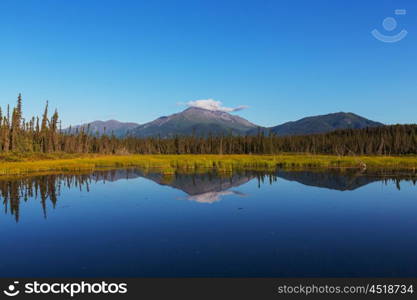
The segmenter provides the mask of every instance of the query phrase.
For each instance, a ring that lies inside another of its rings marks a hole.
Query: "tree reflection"
[[[3,201],[5,214],[12,214],[17,222],[19,222],[21,201],[26,202],[30,199],[40,201],[43,215],[47,219],[47,203],[49,202],[54,210],[63,189],[76,189],[89,192],[92,185],[98,182],[109,182],[140,177],[153,181],[164,186],[169,186],[182,191],[187,194],[187,199],[201,203],[212,203],[220,201],[222,197],[230,195],[244,196],[246,195],[234,189],[255,179],[259,188],[264,184],[273,184],[281,178],[290,181],[295,181],[302,184],[328,189],[345,190],[354,190],[373,182],[379,181],[386,185],[393,182],[399,191],[401,187],[401,181],[408,181],[416,185],[417,177],[415,173],[409,173],[401,171],[393,172],[394,171],[373,173],[353,171],[329,171],[325,172],[300,170],[300,171],[277,170],[276,172],[246,171],[241,171],[229,174],[219,174],[213,171],[199,174],[185,174],[179,173],[170,175],[166,175],[156,172],[147,172],[136,169],[123,169],[119,170],[97,171],[90,173],[66,174],[53,174],[8,178],[0,178],[0,197]]]
[[[0,196],[3,201],[5,215],[9,213],[13,216],[18,223],[20,217],[19,208],[22,201],[26,202],[30,199],[39,200],[41,205],[44,218],[47,218],[47,203],[49,200],[53,208],[55,208],[61,193],[62,188],[84,190],[90,192],[90,184],[100,181],[115,181],[124,178],[132,178],[132,174],[131,170],[112,170],[108,171],[99,171],[86,174],[79,173],[77,174],[51,174],[34,176],[10,178],[0,178]]]

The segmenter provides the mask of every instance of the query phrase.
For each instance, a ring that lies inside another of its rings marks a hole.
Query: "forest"
[[[0,108],[0,153],[73,153],[122,154],[269,154],[292,153],[325,154],[342,156],[361,155],[387,156],[392,155],[408,155],[417,154],[417,125],[390,125],[374,128],[338,130],[330,133],[299,136],[279,136],[272,134],[264,134],[260,129],[257,135],[240,136],[228,135],[215,136],[210,134],[204,137],[195,135],[189,136],[177,136],[170,138],[151,137],[147,138],[138,138],[130,136],[118,138],[111,133],[102,135],[92,132],[87,128],[70,132],[62,130],[57,109],[49,116],[48,102],[41,117],[33,117],[28,120],[24,120],[22,112],[22,98],[19,93],[16,106],[11,109],[8,105],[5,111]]]

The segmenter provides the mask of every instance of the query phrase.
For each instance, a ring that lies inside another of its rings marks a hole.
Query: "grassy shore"
[[[278,167],[283,168],[350,168],[385,169],[389,170],[402,169],[417,170],[417,156],[390,157],[386,156],[371,157],[367,156],[354,156],[342,157],[325,155],[292,154],[270,155],[122,155],[105,156],[101,155],[82,155],[60,154],[47,155],[43,154],[27,154],[23,155],[9,154],[0,156],[0,175],[13,175],[48,172],[90,171],[105,168],[137,167],[148,170],[157,170],[166,174],[171,174],[177,171],[191,172],[212,169],[222,172],[231,172],[242,169],[257,170],[272,170]]]

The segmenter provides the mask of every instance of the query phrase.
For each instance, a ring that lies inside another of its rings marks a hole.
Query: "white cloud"
[[[213,111],[232,112],[239,111],[244,109],[248,107],[246,106],[239,106],[234,108],[226,107],[223,106],[221,101],[217,101],[213,99],[202,99],[200,100],[190,101],[185,104],[189,107],[193,107],[205,109]]]

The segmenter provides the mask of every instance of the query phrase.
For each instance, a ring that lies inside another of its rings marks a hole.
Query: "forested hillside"
[[[0,110],[0,152],[5,153],[9,152],[20,153],[34,152],[47,153],[54,153],[58,152],[75,153],[128,154],[276,154],[284,152],[320,154],[349,155],[402,155],[417,154],[417,125],[394,125],[372,128],[340,130],[324,134],[316,134],[300,136],[279,136],[273,133],[266,135],[260,129],[258,134],[253,136],[213,135],[209,134],[205,138],[191,135],[166,138],[157,137],[141,138],[132,137],[118,138],[113,134],[91,134],[88,127],[78,129],[71,133],[61,130],[58,113],[56,110],[50,117],[47,103],[42,117],[36,117],[26,120],[22,117],[22,98],[19,94],[16,106],[11,110],[8,106],[5,111]]]

